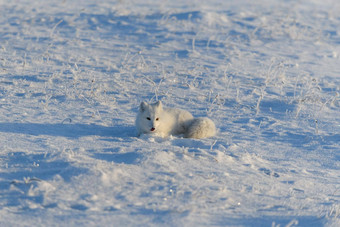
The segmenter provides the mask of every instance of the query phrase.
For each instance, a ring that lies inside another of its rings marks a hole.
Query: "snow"
[[[270,0],[212,1],[115,1],[23,0],[17,1],[1,0],[0,5],[0,146],[0,226],[7,226],[192,226],[340,226],[340,96],[339,58],[340,48],[340,3],[335,0],[274,1]],[[187,109],[196,117],[209,116],[215,123],[219,132],[215,137],[199,140],[174,137],[166,138],[136,137],[134,122],[140,101],[162,100],[165,106]]]

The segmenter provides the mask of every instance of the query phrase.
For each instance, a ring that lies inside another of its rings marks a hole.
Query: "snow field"
[[[240,1],[215,1],[207,3],[196,1],[175,1],[167,2],[145,1],[110,1],[100,2],[60,1],[1,1],[0,6],[0,99],[1,115],[0,128],[1,149],[0,158],[0,224],[6,226],[54,226],[70,225],[101,226],[117,225],[142,226],[335,226],[339,225],[339,142],[340,138],[339,95],[339,15],[340,5],[335,1]],[[214,138],[194,140],[173,137],[165,139],[144,136],[140,138],[135,137],[134,120],[139,103],[144,100],[151,101],[162,100],[165,105],[190,110],[194,116],[209,116],[220,130]]]

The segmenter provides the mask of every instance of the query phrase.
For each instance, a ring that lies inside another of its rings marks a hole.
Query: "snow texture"
[[[340,3],[336,0],[286,0],[282,1],[266,0],[159,1],[153,0],[138,1],[20,0],[16,1],[0,0],[0,7],[0,226],[264,226],[340,226],[340,220],[340,45]],[[219,130],[215,137],[199,140],[175,137],[161,138],[147,136],[137,137],[134,122],[141,101],[153,102],[160,99],[166,106],[185,109],[198,117],[210,117]]]

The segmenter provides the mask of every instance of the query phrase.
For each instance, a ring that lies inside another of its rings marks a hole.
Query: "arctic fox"
[[[136,118],[136,126],[139,137],[142,134],[152,134],[163,137],[166,137],[170,135],[182,135],[187,138],[202,138],[214,136],[216,132],[215,124],[210,119],[205,117],[199,118],[194,118],[188,111],[180,109],[172,108],[163,108],[161,101],[159,101],[153,104],[149,104],[143,101],[140,105],[139,111]]]

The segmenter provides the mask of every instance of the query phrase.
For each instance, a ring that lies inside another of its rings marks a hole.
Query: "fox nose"
[[[150,130],[150,131],[154,131],[155,129],[153,126]]]

